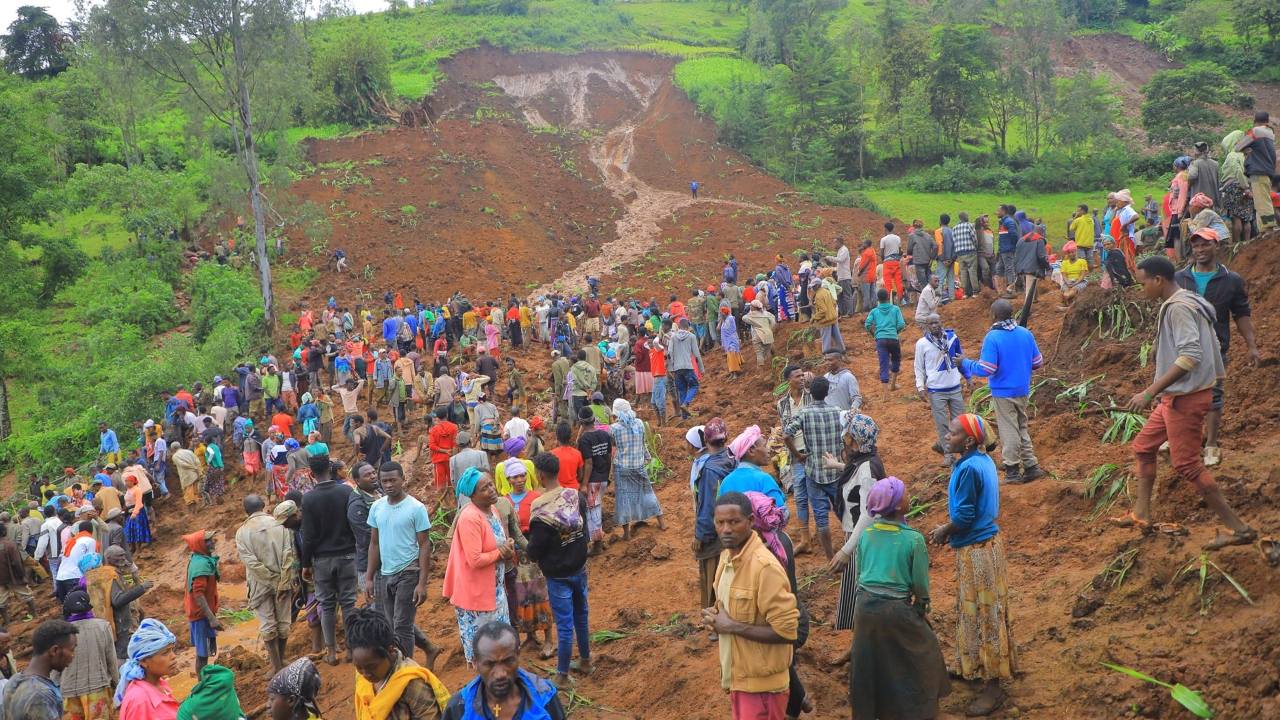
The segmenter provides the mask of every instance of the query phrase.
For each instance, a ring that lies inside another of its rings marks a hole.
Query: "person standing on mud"
[[[853,315],[856,309],[856,298],[852,279],[853,277],[850,264],[850,252],[843,237],[838,235],[835,239],[837,249],[836,256],[825,258],[835,263],[836,273],[836,279],[841,289],[838,305],[839,317],[847,317]]]
[[[352,492],[351,488],[330,476],[330,456],[321,454],[311,457],[310,468],[317,485],[301,498],[301,529],[302,533],[301,562],[303,581],[315,584],[316,597],[321,609],[321,625],[326,648],[324,661],[334,666],[339,663],[336,653],[336,631],[337,611],[340,606],[345,624],[352,615],[358,595],[355,556],[355,538],[347,519],[347,510]],[[347,659],[351,661],[351,648],[348,644]]]
[[[1246,344],[1246,365],[1256,367],[1261,359],[1256,345],[1250,305],[1243,280],[1240,275],[1228,269],[1217,260],[1221,238],[1213,229],[1205,228],[1191,235],[1189,239],[1195,263],[1174,274],[1177,285],[1204,298],[1214,306],[1216,313],[1213,324],[1219,342],[1223,366],[1225,369],[1231,334],[1229,321],[1234,318],[1238,329]],[[1205,437],[1204,462],[1207,467],[1215,466],[1222,461],[1217,441],[1224,401],[1223,379],[1219,377],[1213,387],[1213,402],[1205,420]]]
[[[1170,535],[1186,535],[1190,532],[1176,523],[1151,524],[1150,500],[1157,473],[1157,452],[1166,439],[1175,471],[1193,484],[1224,526],[1204,549],[1210,551],[1234,545],[1246,545],[1255,542],[1259,534],[1236,515],[1201,458],[1200,445],[1205,418],[1212,409],[1215,384],[1226,374],[1215,330],[1213,306],[1204,298],[1177,285],[1173,263],[1165,257],[1152,256],[1139,263],[1137,277],[1147,299],[1163,301],[1157,315],[1155,381],[1128,402],[1127,411],[1140,414],[1160,397],[1158,404],[1133,442],[1139,485],[1132,510],[1111,522],[1118,527],[1137,528],[1145,535],[1156,529]]]
[[[693,200],[698,200],[698,195],[699,183],[695,180],[690,182],[691,195]]]
[[[823,459],[824,453],[839,456],[844,447],[840,408],[827,402],[831,383],[826,377],[814,378],[810,385],[811,403],[798,410],[784,427],[784,440],[794,462],[805,463],[804,479],[806,496],[812,508],[818,539],[829,562],[834,553],[829,527],[829,513],[833,511],[838,488],[839,471],[827,467]],[[804,450],[797,449],[795,442],[796,437],[803,437]]]
[[[236,532],[235,541],[237,552],[246,570],[249,606],[253,609],[260,625],[260,637],[267,649],[272,675],[284,668],[285,647],[292,619],[292,600],[296,590],[295,552],[290,532],[276,519],[264,511],[265,503],[261,496],[254,494],[246,497],[242,503],[248,518]]]
[[[733,720],[759,720],[783,717],[788,702],[790,683],[790,668],[799,627],[800,611],[785,569],[775,554],[754,529],[754,508],[751,500],[743,493],[731,492],[717,498],[714,515],[716,532],[725,549],[720,556],[715,582],[717,596],[734,600],[717,600],[715,605],[701,610],[702,622],[716,634],[720,647],[722,687],[730,693]]]
[[[938,314],[930,314],[925,319],[926,335],[916,342],[914,358],[914,372],[917,391],[930,408],[939,440],[932,449],[943,456],[943,467],[950,467],[953,463],[954,457],[947,451],[945,437],[952,420],[964,413],[965,406],[961,388],[961,381],[972,391],[972,379],[957,360],[963,356],[960,343],[953,330],[944,329],[942,320]]]
[[[683,419],[688,419],[692,416],[689,407],[699,388],[698,375],[706,375],[706,369],[702,360],[697,338],[689,329],[690,325],[688,318],[681,318],[678,330],[671,334],[667,343],[669,356],[669,367],[674,377],[677,406]]]
[[[995,409],[1002,456],[1005,466],[1005,484],[1020,484],[1033,481],[1045,475],[1035,456],[1028,430],[1029,422],[1026,410],[1029,400],[1032,370],[1043,366],[1043,358],[1030,331],[1018,325],[1013,316],[1013,306],[1007,299],[994,301],[991,307],[994,323],[984,339],[979,361],[961,358],[962,370],[971,376],[987,378]]]
[[[838,324],[838,314],[836,302],[832,295],[823,286],[821,279],[816,274],[810,281],[810,291],[813,296],[813,312],[811,318],[812,324],[817,327],[821,342],[821,348],[824,353],[833,353],[842,354],[846,351]]]

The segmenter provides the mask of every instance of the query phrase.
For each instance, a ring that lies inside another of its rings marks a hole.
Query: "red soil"
[[[344,247],[356,268],[373,265],[375,280],[324,273],[305,299],[353,298],[357,285],[377,295],[389,286],[435,300],[458,288],[482,299],[557,281],[580,286],[584,262],[627,296],[660,297],[717,281],[724,255],[735,252],[746,276],[772,268],[774,256],[876,232],[882,219],[859,211],[778,200],[787,187],[715,142],[715,128],[697,117],[691,103],[665,79],[671,62],[640,55],[518,56],[480,49],[460,55],[447,65],[452,78],[432,101],[445,119],[431,132],[398,130],[312,144],[311,162],[354,161],[372,184],[341,191],[313,176],[294,185],[300,197],[327,204],[338,198],[360,214],[337,227],[331,247]],[[1210,574],[1202,603],[1194,579],[1174,577],[1212,536],[1215,520],[1191,489],[1162,463],[1155,518],[1185,523],[1191,538],[1145,538],[1106,526],[1107,509],[1091,518],[1096,501],[1082,497],[1080,483],[1102,462],[1132,468],[1128,448],[1100,443],[1105,421],[1054,399],[1062,387],[1105,372],[1087,397],[1121,403],[1151,376],[1136,357],[1153,330],[1144,324],[1125,342],[1097,338],[1094,311],[1114,298],[1091,287],[1068,314],[1057,314],[1058,292],[1042,294],[1030,323],[1049,362],[1035,377],[1060,379],[1037,392],[1032,434],[1040,460],[1057,477],[1002,490],[1001,526],[1009,556],[1011,603],[1021,668],[997,717],[1071,718],[1186,717],[1165,691],[1105,670],[1098,662],[1116,663],[1200,690],[1223,718],[1279,718],[1280,612],[1275,575],[1254,548],[1229,548],[1212,558],[1246,588],[1256,605],[1249,605],[1217,574]],[[608,553],[591,561],[591,628],[623,630],[627,638],[593,646],[596,675],[577,679],[578,717],[727,718],[715,649],[697,627],[697,570],[687,545],[694,525],[682,428],[666,428],[659,455],[672,472],[656,489],[671,528],[645,527],[628,543],[616,531]],[[1255,243],[1233,262],[1249,282],[1264,367],[1244,368],[1243,352],[1232,351],[1219,481],[1242,517],[1265,532],[1280,527],[1276,379],[1280,266],[1270,238]],[[875,352],[855,319],[842,322],[852,368],[870,401],[866,409],[878,422],[885,465],[924,503],[939,502],[913,520],[925,530],[945,521],[946,475],[927,448],[934,440],[931,419],[913,390],[909,369],[917,329],[904,331],[903,389],[886,400],[878,394]],[[802,597],[817,624],[800,656],[800,671],[822,718],[849,717],[846,675],[825,662],[849,643],[849,633],[831,631],[838,585],[819,556],[799,558]],[[223,507],[195,519],[169,511],[160,522],[157,544],[142,553],[142,567],[171,581],[142,601],[149,615],[180,619],[181,534],[198,521],[231,537],[241,521],[238,500],[253,489],[237,484]],[[702,420],[721,415],[735,434],[749,424],[776,425],[770,394],[775,382],[752,367],[737,383],[726,381],[723,354],[711,353],[707,380],[693,407]],[[447,547],[437,546],[428,601],[417,614],[420,627],[446,647],[436,671],[451,689],[472,678],[461,657],[453,610],[439,595]],[[933,623],[950,658],[955,620],[953,553],[932,547]],[[986,296],[944,307],[943,316],[974,357],[989,324]],[[351,719],[352,670],[321,666],[325,683],[321,706],[329,720]],[[261,668],[237,650],[238,688],[246,711],[265,702]],[[532,393],[550,384],[543,350],[503,350],[521,364]],[[1094,579],[1114,556],[1133,547],[1139,552],[1121,587],[1112,589]],[[416,429],[402,438],[413,490],[434,505],[423,481],[430,468],[417,458]],[[423,216],[417,229],[375,218],[373,209],[396,213],[409,203]],[[960,715],[979,688],[958,681],[944,709]],[[486,84],[496,78],[517,94],[545,77],[545,88],[521,101]],[[573,128],[555,135],[531,132],[525,116]],[[786,352],[796,359],[817,358],[817,347],[798,338]],[[702,180],[707,191],[696,205],[686,201],[688,179]],[[291,634],[290,651],[302,652],[310,642],[301,624]],[[797,326],[784,324],[778,332],[780,352]],[[530,651],[524,661],[543,672],[549,667]],[[339,439],[334,452],[348,458],[352,449]],[[1136,288],[1123,298],[1145,306]],[[571,157],[580,178],[561,163]]]

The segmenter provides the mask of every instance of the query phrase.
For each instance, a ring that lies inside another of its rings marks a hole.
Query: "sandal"
[[[1256,544],[1271,567],[1275,567],[1280,566],[1280,541],[1270,536],[1259,539]]]
[[[1153,525],[1153,530],[1157,531],[1165,535],[1178,537],[1191,535],[1188,529],[1178,524],[1170,522],[1164,522]]]
[[[1216,538],[1201,548],[1207,551],[1212,551],[1231,546],[1253,544],[1257,539],[1258,535],[1256,530],[1249,528],[1240,532],[1231,531],[1224,528],[1218,530]]]
[[[1143,535],[1151,534],[1153,528],[1151,522],[1139,519],[1132,511],[1128,511],[1125,515],[1117,518],[1110,518],[1109,521],[1113,526],[1124,528],[1138,528]]]
[[[570,662],[570,668],[572,671],[576,671],[584,675],[589,676],[593,675],[596,669],[594,664],[590,665],[588,670],[583,671],[580,662],[576,660]]]

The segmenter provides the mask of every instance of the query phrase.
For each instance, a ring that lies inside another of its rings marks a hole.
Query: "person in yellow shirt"
[[[469,334],[474,334],[474,332],[469,332],[475,330],[477,323],[477,316],[474,310],[468,309],[462,316],[462,322],[463,330]]]
[[[1094,252],[1096,232],[1093,218],[1089,213],[1087,205],[1080,204],[1069,227],[1082,260],[1090,267],[1096,267],[1094,260]]]
[[[1071,305],[1079,291],[1086,287],[1088,281],[1085,277],[1090,271],[1089,263],[1085,260],[1078,257],[1078,243],[1068,242],[1063,248],[1064,256],[1055,275],[1063,294],[1065,306],[1059,306],[1059,310],[1064,311]]]

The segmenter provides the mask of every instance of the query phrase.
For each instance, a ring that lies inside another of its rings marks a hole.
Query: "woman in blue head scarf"
[[[120,668],[120,682],[116,689],[114,698],[119,707],[119,720],[175,720],[179,707],[165,678],[178,672],[177,657],[173,647],[176,639],[164,624],[149,618],[144,620],[128,643],[128,659]]]
[[[458,497],[468,496],[472,502],[459,511],[454,530],[442,593],[455,608],[463,650],[469,666],[472,662],[472,641],[477,630],[486,623],[495,620],[511,624],[504,578],[507,566],[515,555],[515,541],[508,538],[503,523],[494,508],[498,495],[492,476],[473,467],[467,469],[457,482]]]

